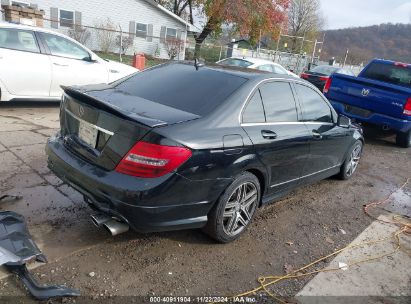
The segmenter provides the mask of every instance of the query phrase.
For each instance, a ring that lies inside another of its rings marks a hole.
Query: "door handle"
[[[262,130],[261,133],[263,137],[263,138],[268,139],[275,139],[277,138],[277,134],[275,132],[268,130]]]
[[[317,131],[313,130],[312,133],[312,135],[314,138],[319,140],[323,138],[322,134]]]
[[[67,67],[69,65],[65,64],[53,63],[55,66]]]

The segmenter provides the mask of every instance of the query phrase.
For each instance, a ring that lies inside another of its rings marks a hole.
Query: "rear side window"
[[[134,75],[116,85],[116,89],[120,90],[130,95],[137,96],[158,103],[187,112],[201,116],[205,116],[221,104],[233,93],[243,85],[248,79],[224,72],[204,67],[200,67],[197,71],[193,64],[169,64],[156,67]]]
[[[257,67],[258,70],[270,72],[274,73],[274,70],[273,65],[267,64],[266,65],[262,65]]]
[[[29,31],[13,29],[0,28],[0,48],[6,48],[10,49],[30,52],[39,53],[40,51],[38,46],[33,32]]]
[[[286,70],[283,68],[279,66],[274,66],[275,73],[278,74],[283,74],[287,75],[288,74]]]
[[[361,76],[365,78],[386,82],[393,84],[407,87],[411,89],[411,67],[409,66],[407,67],[399,65],[380,63],[376,62],[371,64],[362,74]]]
[[[322,122],[331,123],[333,122],[331,109],[322,97],[315,91],[307,86],[296,84],[296,90],[302,105],[303,118],[302,121],[311,122]]]
[[[265,121],[265,117],[263,105],[261,97],[259,90],[257,90],[252,97],[246,107],[246,108],[243,113],[243,117],[242,122],[245,123],[264,123]]]
[[[289,83],[285,82],[272,82],[263,84],[260,88],[261,94],[263,101],[266,117],[267,122],[293,122],[298,121],[297,114],[295,99]]]
[[[225,59],[219,62],[219,64],[224,65],[232,66],[241,67],[245,68],[254,64],[246,60],[234,58],[227,58],[229,59]]]

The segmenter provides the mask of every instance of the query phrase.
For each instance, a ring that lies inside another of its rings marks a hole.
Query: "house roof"
[[[143,0],[145,1],[163,12],[173,18],[182,23],[186,26],[187,30],[193,32],[199,32],[199,30],[197,27],[181,18],[164,7],[157,3],[153,0]]]

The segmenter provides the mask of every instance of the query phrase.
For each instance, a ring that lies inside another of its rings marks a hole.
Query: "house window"
[[[147,36],[147,24],[137,23],[136,26],[136,36],[139,37],[146,38]]]
[[[177,38],[177,30],[172,28],[167,28],[166,31],[166,39],[173,39]]]
[[[73,27],[74,23],[74,13],[73,11],[61,10],[60,11],[60,26],[65,27]]]

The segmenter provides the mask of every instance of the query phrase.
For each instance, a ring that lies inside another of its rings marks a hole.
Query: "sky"
[[[320,0],[323,14],[326,20],[325,27],[327,29],[334,29],[372,25],[384,23],[411,23],[411,0]]]

